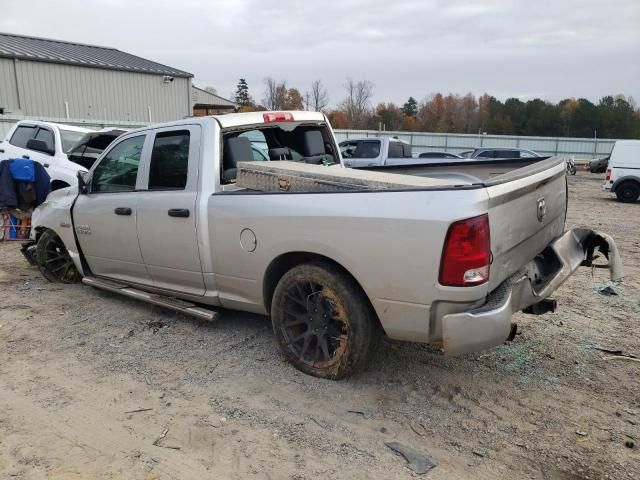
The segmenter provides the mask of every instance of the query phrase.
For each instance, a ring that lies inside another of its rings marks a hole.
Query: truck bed
[[[443,162],[435,162],[415,164],[372,167],[361,167],[357,170],[383,172],[440,179],[447,179],[455,183],[459,181],[473,183],[485,183],[495,178],[532,165],[536,165],[553,157],[543,157],[539,158],[513,159],[506,160],[502,159],[467,159]]]
[[[455,162],[354,168],[343,169],[336,165],[332,166],[313,165],[288,161],[256,162],[241,162],[238,166],[238,178],[233,190],[238,188],[259,192],[269,193],[304,192],[324,193],[347,191],[447,189],[452,188],[476,188],[503,183],[526,177],[550,168],[561,161],[556,157],[545,157],[540,159],[491,160],[464,160]]]

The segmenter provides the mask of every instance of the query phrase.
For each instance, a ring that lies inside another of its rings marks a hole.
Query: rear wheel
[[[303,372],[320,378],[341,379],[361,370],[366,364],[381,333],[371,307],[364,294],[347,275],[331,265],[320,263],[308,263],[293,268],[282,277],[275,290],[271,310],[273,328],[280,348],[290,363]]]
[[[58,235],[53,230],[46,230],[40,237],[37,242],[35,257],[39,270],[46,279],[52,282],[71,283],[79,282],[80,276],[64,244]]]
[[[636,201],[640,196],[640,185],[632,182],[624,182],[617,187],[615,192],[618,200],[624,203],[632,203]]]

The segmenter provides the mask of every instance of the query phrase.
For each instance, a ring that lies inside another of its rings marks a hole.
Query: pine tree
[[[405,104],[403,105],[402,110],[403,114],[408,117],[413,117],[417,114],[418,106],[417,102],[413,97],[409,97],[409,98]]]
[[[240,78],[237,87],[235,95],[235,102],[240,106],[248,106],[251,102],[251,97],[249,94],[249,89],[246,81],[244,78]]]

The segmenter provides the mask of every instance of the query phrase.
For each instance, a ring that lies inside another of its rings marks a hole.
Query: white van
[[[616,142],[612,151],[607,170],[603,190],[609,190],[616,195],[618,200],[625,203],[634,203],[640,196],[640,140],[621,140]]]

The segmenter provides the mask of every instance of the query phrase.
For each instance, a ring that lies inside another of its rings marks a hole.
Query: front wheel
[[[569,165],[568,168],[569,173],[572,175],[576,175],[577,171],[575,165]]]
[[[344,378],[364,368],[380,336],[380,330],[372,308],[364,294],[345,273],[330,265],[322,263],[309,263],[294,267],[281,278],[275,290],[271,310],[273,329],[280,348],[290,363],[300,371],[320,378],[339,379]]]
[[[624,203],[632,203],[636,201],[640,196],[640,187],[638,184],[630,182],[626,182],[619,185],[616,189],[616,195],[618,200]]]
[[[75,266],[64,244],[58,235],[53,230],[46,230],[40,237],[36,246],[35,259],[39,269],[43,276],[51,282],[66,283],[77,283],[80,279],[80,275]]]

